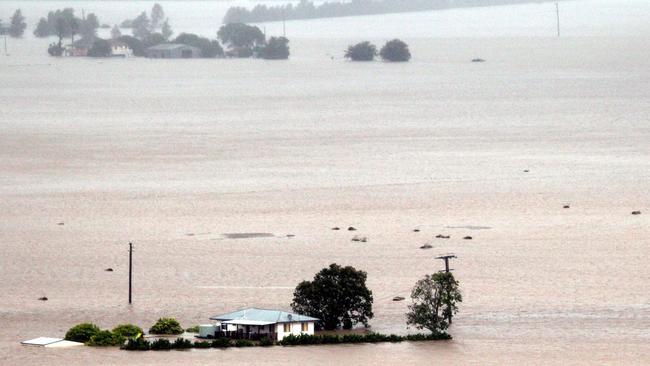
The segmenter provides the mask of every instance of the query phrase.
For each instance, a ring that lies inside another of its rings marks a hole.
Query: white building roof
[[[60,338],[42,337],[37,338],[21,342],[21,344],[26,345],[46,347],[63,347],[82,346],[84,343],[68,341]]]
[[[318,319],[304,315],[277,310],[262,309],[252,308],[248,308],[229,313],[214,316],[209,319],[214,320],[218,320],[228,324],[257,325],[266,325],[279,323],[302,322],[314,322],[320,320]]]

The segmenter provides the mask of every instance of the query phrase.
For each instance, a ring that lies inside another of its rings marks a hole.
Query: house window
[[[307,332],[308,330],[308,323],[301,323],[301,331],[303,332]]]
[[[284,332],[287,333],[291,332],[291,324],[284,324]]]

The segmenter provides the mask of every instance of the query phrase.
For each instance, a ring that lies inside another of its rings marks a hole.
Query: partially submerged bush
[[[205,341],[195,341],[193,345],[194,348],[204,349],[205,348],[210,348],[211,346],[211,342]]]
[[[170,341],[166,339],[162,338],[161,338],[151,342],[150,349],[153,350],[169,350],[173,347]]]
[[[175,349],[188,349],[192,348],[193,345],[191,341],[187,339],[183,338],[178,338],[170,345]]]
[[[335,335],[309,335],[305,334],[297,335],[290,335],[283,338],[279,343],[281,346],[307,345],[319,344],[360,343],[398,342],[406,340],[411,341],[421,341],[444,340],[451,339],[450,335],[446,333],[420,334],[407,335],[405,337],[392,334],[388,335],[377,333],[370,333],[366,334],[346,334],[341,336]]]
[[[211,347],[216,348],[226,348],[231,346],[231,344],[230,339],[226,338],[217,338],[211,342]]]
[[[379,53],[382,59],[386,61],[397,62],[406,62],[410,60],[411,56],[408,46],[406,43],[398,39],[394,39],[386,43],[382,48]]]
[[[260,339],[259,344],[260,346],[269,347],[267,346],[272,346],[274,345],[274,341],[267,337],[264,337]]]
[[[186,332],[193,333],[199,333],[199,326],[197,325],[190,327],[185,330]]]
[[[106,330],[102,330],[97,333],[91,337],[87,343],[87,345],[92,346],[102,347],[113,346],[119,346],[125,343],[126,338],[121,335],[112,333],[111,331]]]
[[[127,350],[145,351],[149,350],[151,346],[150,342],[142,338],[132,339],[134,338],[130,339],[129,339],[127,343],[121,347],[122,349]]]
[[[78,342],[85,343],[89,341],[91,337],[95,335],[100,332],[100,328],[94,324],[90,323],[82,323],[77,325],[76,325],[68,330],[65,336],[65,340],[73,341]]]
[[[240,339],[235,341],[235,347],[251,347],[256,345],[252,342],[253,341],[242,339]]]
[[[163,334],[174,335],[183,333],[183,329],[177,320],[173,318],[161,318],[149,329],[149,333],[154,334]]]
[[[376,46],[369,42],[365,41],[354,45],[349,46],[345,53],[345,58],[348,58],[353,61],[373,61],[377,53]]]
[[[135,337],[144,333],[144,331],[139,327],[135,325],[131,324],[121,324],[112,329],[112,333],[115,334],[120,335],[126,338],[130,338]]]

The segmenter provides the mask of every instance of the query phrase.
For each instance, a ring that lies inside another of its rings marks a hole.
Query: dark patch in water
[[[275,236],[271,233],[224,233],[223,236],[230,239],[243,239],[250,238],[267,237],[271,237]]]

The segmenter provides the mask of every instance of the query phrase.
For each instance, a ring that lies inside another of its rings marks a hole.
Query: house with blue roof
[[[253,308],[249,308],[214,316],[209,318],[215,322],[211,329],[204,328],[199,330],[202,336],[224,337],[236,339],[252,339],[257,340],[265,337],[279,341],[290,334],[297,335],[305,334],[314,335],[315,324],[319,319],[299,314],[286,312],[285,311]]]

